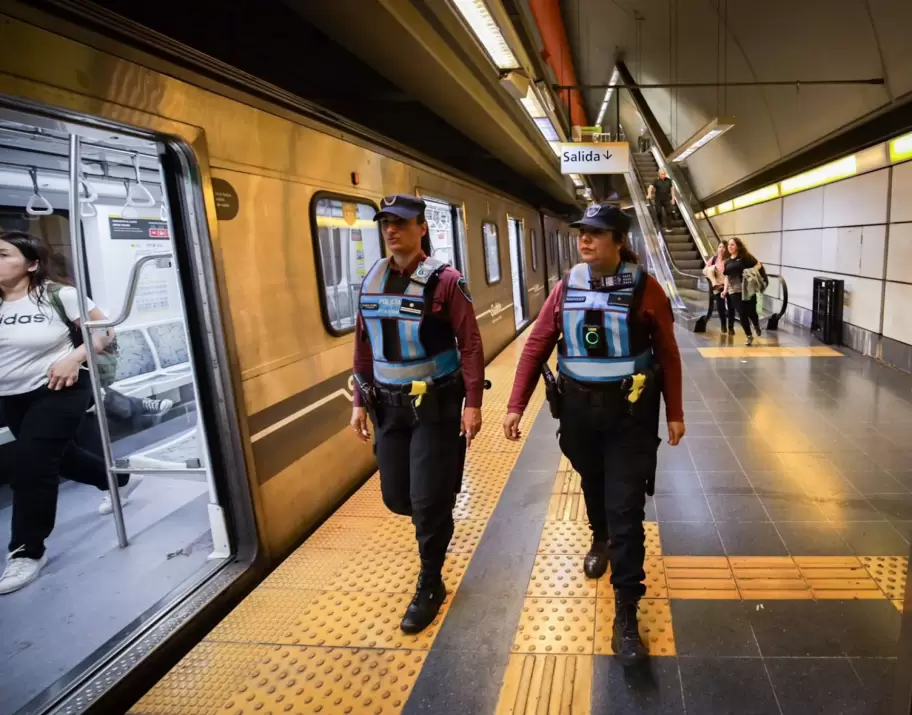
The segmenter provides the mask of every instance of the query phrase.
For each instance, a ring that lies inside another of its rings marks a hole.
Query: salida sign
[[[625,142],[613,143],[561,143],[561,174],[622,174],[627,172],[629,167],[629,144]]]

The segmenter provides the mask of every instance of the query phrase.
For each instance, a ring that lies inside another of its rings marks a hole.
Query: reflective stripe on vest
[[[605,382],[621,380],[649,367],[652,362],[651,350],[632,356],[629,325],[636,290],[642,277],[641,270],[636,264],[622,263],[613,281],[616,285],[608,288],[592,289],[589,265],[579,264],[571,268],[562,302],[562,321],[563,347],[558,359],[559,372],[581,382]],[[601,312],[607,356],[592,356],[586,351],[584,340],[584,324],[587,310]]]
[[[364,280],[359,301],[360,311],[366,327],[373,356],[375,381],[386,384],[403,384],[418,380],[438,380],[456,371],[460,365],[458,349],[452,349],[438,355],[428,356],[420,337],[420,330],[425,311],[425,289],[430,278],[444,268],[446,264],[434,258],[426,258],[411,277],[403,294],[387,294],[383,291],[390,273],[389,258],[384,258],[375,263]],[[385,359],[382,324],[383,320],[396,320],[402,362],[390,362]]]

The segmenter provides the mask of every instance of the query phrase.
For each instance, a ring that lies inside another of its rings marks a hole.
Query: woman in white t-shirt
[[[34,581],[47,561],[45,542],[55,525],[59,477],[62,471],[67,478],[109,490],[103,457],[73,444],[83,420],[95,418],[85,413],[92,401],[91,382],[85,367],[86,346],[75,347],[71,326],[79,326],[79,311],[76,290],[56,279],[50,251],[43,240],[22,232],[0,233],[0,408],[13,435],[11,481],[13,504],[11,535],[6,566],[0,578],[0,594],[11,593]],[[122,500],[138,485],[139,478],[123,476],[119,480]],[[113,337],[99,332],[93,339],[95,352],[102,352]],[[89,301],[91,319],[104,319],[104,315]],[[58,299],[52,302],[48,287],[52,285]],[[67,322],[58,313],[55,302],[67,316]]]

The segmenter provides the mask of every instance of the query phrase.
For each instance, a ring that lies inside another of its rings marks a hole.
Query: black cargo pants
[[[637,600],[645,594],[644,580],[645,540],[644,521],[647,484],[655,478],[658,445],[659,391],[654,385],[650,390],[645,391],[632,415],[619,390],[600,390],[599,399],[578,391],[565,389],[560,427],[560,448],[580,475],[584,498],[594,539],[610,540],[609,553],[611,580],[619,598]]]
[[[411,516],[415,528],[423,573],[434,576],[441,573],[454,528],[453,511],[456,496],[460,490],[466,447],[464,437],[460,437],[462,404],[464,393],[461,389],[451,389],[439,399],[427,396],[415,411],[411,406],[382,405],[381,423],[376,429],[375,451],[379,467],[383,500],[386,506],[396,514]]]

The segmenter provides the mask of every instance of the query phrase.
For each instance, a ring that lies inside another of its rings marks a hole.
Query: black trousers
[[[666,200],[661,200],[656,196],[655,203],[655,207],[656,215],[660,228],[664,229],[668,227],[669,219],[672,214],[672,205],[670,199]]]
[[[645,595],[645,531],[643,526],[647,483],[655,477],[658,444],[659,390],[654,389],[643,395],[634,415],[630,414],[626,402],[618,394],[602,405],[594,405],[586,395],[576,392],[565,392],[560,423],[560,447],[581,477],[583,493],[594,539],[610,540],[609,559],[611,566],[611,581],[619,598],[635,600]]]
[[[108,484],[97,424],[93,415],[85,414],[92,400],[89,374],[82,370],[75,386],[56,391],[43,387],[28,393],[0,398],[6,422],[16,439],[10,444],[12,457],[11,484],[13,492],[13,509],[9,552],[24,547],[18,556],[39,559],[45,552],[45,542],[55,527],[59,479],[63,477],[108,491]],[[121,485],[128,480],[125,476],[120,478]]]
[[[752,336],[751,325],[755,327],[759,334],[760,330],[759,318],[757,308],[757,295],[753,296],[750,300],[744,300],[740,291],[733,293],[729,293],[727,297],[729,314],[728,318],[729,322],[729,331],[734,333],[734,326],[735,316],[737,315],[746,336]]]
[[[460,436],[461,423],[462,393],[454,390],[445,400],[439,400],[435,406],[426,398],[415,414],[411,406],[402,407],[383,405],[380,425],[376,427],[375,453],[379,464],[382,494],[385,505],[396,514],[411,516],[418,542],[422,573],[437,577],[442,571],[448,547],[454,531],[453,510],[456,496],[460,488],[466,449],[465,438]]]
[[[726,298],[722,298],[721,291],[714,291],[712,295],[712,299],[715,307],[719,315],[721,325],[723,330],[727,329],[729,317],[728,319],[729,312],[726,306]],[[733,324],[734,319],[733,315],[731,318]]]

